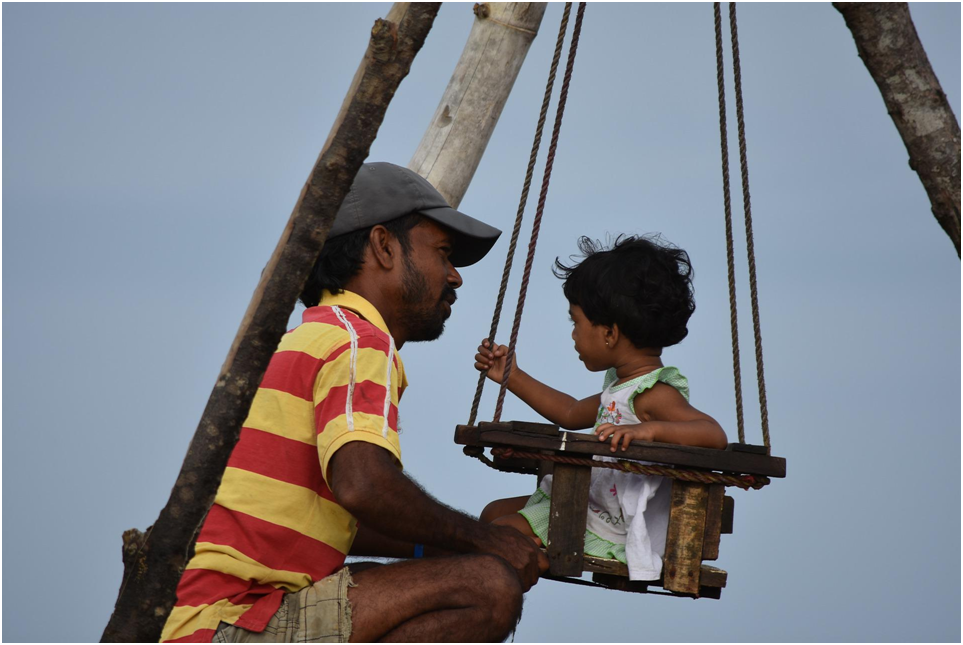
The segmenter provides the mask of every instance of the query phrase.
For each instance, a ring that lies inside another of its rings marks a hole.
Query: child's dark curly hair
[[[693,271],[688,254],[656,236],[619,236],[610,249],[605,249],[602,243],[583,236],[577,243],[584,259],[568,267],[556,257],[554,274],[564,280],[563,291],[569,302],[580,307],[589,321],[596,325],[618,325],[620,331],[637,347],[664,347],[679,343],[688,334],[687,323],[695,308],[692,283]]]

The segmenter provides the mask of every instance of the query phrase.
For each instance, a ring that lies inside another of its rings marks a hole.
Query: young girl
[[[563,286],[574,328],[572,334],[576,352],[589,371],[605,373],[602,393],[580,400],[550,388],[513,365],[507,388],[542,416],[566,430],[592,428],[600,441],[610,442],[612,453],[626,449],[631,441],[661,442],[721,449],[727,446],[726,434],[715,420],[688,404],[688,382],[675,367],[662,366],[662,348],[677,344],[687,335],[687,322],[695,308],[692,291],[692,268],[686,251],[660,243],[656,237],[620,237],[608,251],[584,236],[578,242],[585,259],[570,267],[556,260],[555,276],[565,280]],[[595,467],[592,473],[584,554],[626,562],[632,580],[654,580],[660,578],[668,520],[670,483],[661,478]],[[546,543],[553,478],[547,475],[533,495],[494,501],[485,508],[480,520],[509,525],[542,543]],[[475,357],[475,367],[499,384],[503,378],[508,347],[483,341]]]

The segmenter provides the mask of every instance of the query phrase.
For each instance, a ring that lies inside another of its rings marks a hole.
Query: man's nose
[[[449,264],[449,269],[447,281],[450,286],[455,289],[459,288],[463,284],[463,280],[459,272],[454,266]]]

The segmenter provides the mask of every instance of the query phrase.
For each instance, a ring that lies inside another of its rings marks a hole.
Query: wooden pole
[[[959,256],[961,252],[961,157],[960,128],[920,41],[906,3],[849,3],[837,2],[833,5],[843,16],[852,33],[860,56],[880,90],[887,109],[908,151],[910,167],[917,172],[930,200],[934,216],[952,241]]]
[[[663,558],[663,589],[680,593],[698,594],[700,589],[700,581],[709,489],[709,485],[678,480],[672,480],[671,485],[671,504],[665,551]]]
[[[474,5],[475,21],[462,54],[430,124],[409,164],[409,168],[428,179],[454,208],[458,207],[473,177],[543,18],[547,3],[483,3]]]
[[[395,3],[386,19],[378,19],[373,26],[369,45],[330,133],[300,195],[276,249],[265,268],[203,414],[166,507],[146,535],[125,534],[125,575],[115,608],[102,637],[103,642],[157,642],[176,598],[176,587],[184,567],[193,554],[195,538],[212,503],[226,465],[263,374],[285,330],[287,320],[322,247],[338,209],[370,149],[391,100],[431,28],[441,3]]]
[[[550,565],[550,574],[557,577],[568,576],[580,577],[583,571],[584,547],[592,467],[556,463],[553,470],[552,492],[546,550]]]

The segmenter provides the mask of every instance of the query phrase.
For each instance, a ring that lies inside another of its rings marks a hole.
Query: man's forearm
[[[470,517],[447,507],[432,498],[399,470],[388,452],[378,446],[360,441],[354,441],[340,448],[332,459],[329,480],[333,493],[340,503],[359,520],[361,525],[389,538],[395,545],[383,544],[396,551],[405,549],[404,544],[420,543],[455,552],[470,552],[478,550],[487,536],[486,527]],[[395,557],[411,557],[410,553]]]
[[[415,556],[415,542],[395,539],[382,534],[367,526],[360,525],[349,555],[394,558],[411,558]],[[433,557],[453,554],[454,552],[434,546],[428,546],[423,549],[423,555],[427,557]]]

